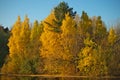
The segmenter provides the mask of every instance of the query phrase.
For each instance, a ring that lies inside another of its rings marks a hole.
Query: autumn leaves
[[[91,76],[93,75],[97,76],[106,75],[111,75],[112,73],[111,69],[119,70],[120,68],[117,64],[119,64],[120,65],[119,61],[119,57],[115,62],[116,55],[119,56],[120,54],[114,50],[117,48],[115,47],[120,48],[120,46],[118,46],[111,48],[112,44],[114,44],[117,39],[117,35],[114,30],[114,29],[111,28],[109,32],[107,31],[105,26],[100,16],[98,17],[90,18],[87,14],[87,13],[83,11],[82,15],[80,17],[76,16],[76,12],[73,12],[72,8],[69,8],[68,4],[64,2],[61,2],[42,22],[35,21],[33,25],[30,25],[29,20],[30,19],[26,16],[24,21],[23,22],[21,21],[19,15],[17,20],[11,30],[11,33],[8,44],[9,50],[9,55],[2,69],[2,73],[10,73],[31,74],[53,74],[74,75],[87,75]],[[109,65],[111,60],[114,65]],[[119,71],[118,74],[120,74]],[[114,67],[116,64],[115,68]]]

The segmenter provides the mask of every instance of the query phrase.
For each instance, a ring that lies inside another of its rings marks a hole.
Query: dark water
[[[50,77],[20,77],[6,76],[0,76],[0,80],[120,80],[120,78],[74,78],[72,77],[73,78],[69,77],[54,77],[56,78]]]

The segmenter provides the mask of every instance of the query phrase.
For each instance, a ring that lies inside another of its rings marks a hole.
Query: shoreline
[[[51,78],[57,78],[61,77],[66,78],[120,78],[120,76],[85,76],[71,75],[55,75],[41,74],[4,74],[0,73],[0,76],[4,76],[13,77],[38,77]]]

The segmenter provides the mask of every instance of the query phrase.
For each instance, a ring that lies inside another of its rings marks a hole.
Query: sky
[[[97,16],[101,16],[103,21],[104,21],[107,26],[107,28],[111,27],[108,25],[114,24],[114,21],[118,19],[120,19],[120,0],[0,0],[0,25],[4,25],[3,26],[11,28],[17,19],[17,16],[20,16],[22,21],[24,20],[25,15],[28,15],[29,19],[30,19],[30,23],[32,23],[36,20],[40,21],[39,22],[45,19],[50,13],[54,8],[55,7],[61,2],[64,1],[68,3],[69,7],[72,7],[75,12],[76,10],[78,15],[79,14],[81,16],[82,11],[88,12],[87,13],[90,17]]]

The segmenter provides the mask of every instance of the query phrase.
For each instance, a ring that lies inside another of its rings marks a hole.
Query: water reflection
[[[0,76],[0,80],[120,80],[117,78],[75,78],[71,77],[73,78],[69,77],[55,77],[57,78],[49,77],[45,78],[47,77],[20,77],[6,76]]]

